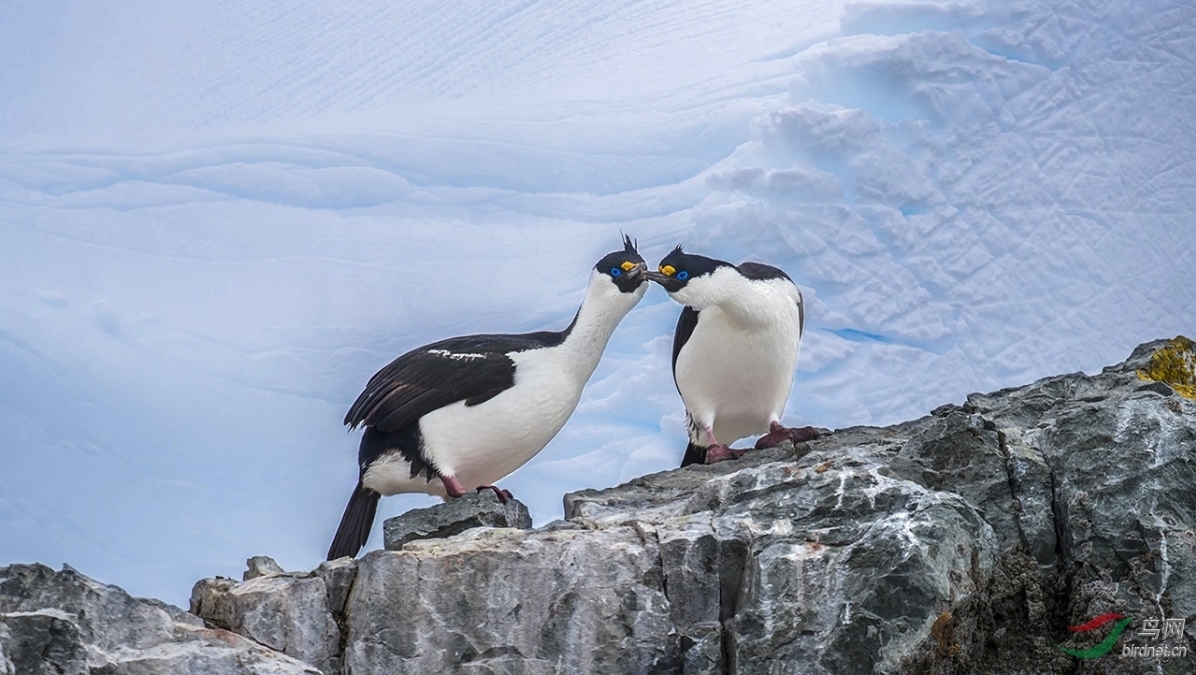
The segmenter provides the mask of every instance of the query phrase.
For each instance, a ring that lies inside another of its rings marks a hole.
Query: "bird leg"
[[[455,476],[439,476],[442,482],[448,495],[453,498],[458,498],[463,496],[469,492]],[[498,487],[494,485],[483,485],[476,488],[478,492],[487,489],[493,490],[499,502],[506,505],[514,496],[507,490]]]
[[[492,490],[501,504],[506,505],[513,497],[511,492],[494,485],[483,485],[476,488],[478,492],[488,489]]]
[[[442,482],[448,495],[454,498],[458,498],[465,495],[468,492],[456,477],[449,475],[451,476],[439,476]]]
[[[723,461],[740,458],[746,451],[733,449],[727,445],[718,443],[711,429],[707,428],[705,431],[708,443],[705,460],[705,464],[712,464]]]
[[[777,446],[787,440],[796,443],[809,441],[818,438],[818,433],[814,428],[809,426],[797,428],[791,428],[785,427],[776,421],[772,421],[770,425],[770,432],[757,440],[755,448],[759,449]]]

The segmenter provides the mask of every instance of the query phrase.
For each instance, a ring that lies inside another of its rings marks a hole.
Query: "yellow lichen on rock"
[[[1140,379],[1165,382],[1181,395],[1187,398],[1196,400],[1196,343],[1184,336],[1178,336],[1170,341],[1152,355],[1149,363],[1145,369],[1136,371]]]

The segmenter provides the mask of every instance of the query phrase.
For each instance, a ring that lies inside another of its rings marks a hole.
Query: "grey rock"
[[[1010,509],[1016,520],[1017,535],[1029,555],[1045,568],[1054,567],[1057,562],[1058,541],[1055,520],[1054,474],[1039,449],[1023,441],[1020,428],[1008,427],[998,433],[1005,459],[1011,497]],[[1007,542],[1012,538],[1013,532],[1008,530],[1003,532]]]
[[[356,576],[356,561],[347,559],[322,562],[313,574],[323,580],[327,593],[329,611],[339,620],[343,613],[351,588]]]
[[[243,574],[243,581],[247,581],[259,577],[283,574],[286,573],[281,566],[272,558],[265,556],[254,556],[247,560],[247,569]]]
[[[191,615],[205,625],[239,634],[267,647],[315,666],[326,675],[338,675],[342,670],[341,658],[346,627],[345,607],[357,573],[358,561],[346,558],[324,562],[311,573],[286,573],[265,555],[248,559],[246,576],[255,570],[269,569],[270,573],[241,582],[219,577],[200,580],[193,588],[190,603]]]
[[[166,612],[175,623],[183,623],[199,627],[203,627],[204,623],[202,619],[189,612],[170,604],[154,598],[137,598],[138,601]]]
[[[676,660],[676,647],[652,531],[630,526],[618,526],[599,531],[560,531],[540,533],[506,529],[475,529],[450,539],[410,542],[403,551],[375,551],[362,559],[348,605],[349,637],[345,659],[347,671],[355,673],[557,673],[632,673],[665,672]]]
[[[691,675],[719,675],[728,672],[723,652],[723,633],[721,624],[716,622],[691,626],[680,638],[680,648],[682,653],[681,672]]]
[[[340,629],[332,604],[338,594],[345,595],[344,580],[329,574],[328,568],[321,568],[326,573],[292,574],[273,574],[255,577],[243,582],[222,578],[208,578],[197,582],[193,588],[190,602],[191,612],[211,627],[233,632],[268,648],[307,663],[327,674],[340,673]],[[331,578],[339,580],[331,592],[326,580]]]
[[[1149,382],[1138,387],[1136,391],[1150,391],[1165,396],[1170,396],[1175,393],[1174,389],[1165,382]]]
[[[67,567],[58,573],[43,565],[13,565],[0,568],[0,675],[53,673],[121,675],[211,674],[312,675],[318,670],[232,633],[197,626],[193,617],[179,622],[176,618],[186,616],[181,609],[170,607],[161,602],[136,600],[119,588],[98,583]]]
[[[442,539],[479,527],[531,529],[532,523],[528,510],[524,504],[513,498],[503,505],[490,489],[467,494],[459,498],[426,508],[414,509],[384,521],[384,547],[388,550],[401,550],[406,542],[424,539]]]
[[[77,627],[72,616],[56,609],[43,609],[32,612],[16,612],[0,614],[0,674],[7,675],[25,674],[34,675],[88,675],[87,653]]]

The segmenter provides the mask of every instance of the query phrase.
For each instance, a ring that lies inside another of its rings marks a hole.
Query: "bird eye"
[[[676,279],[681,281],[685,281],[689,276],[688,271],[681,271],[676,274]]]
[[[617,277],[622,274],[622,270],[618,267],[611,267],[610,273],[612,277]]]

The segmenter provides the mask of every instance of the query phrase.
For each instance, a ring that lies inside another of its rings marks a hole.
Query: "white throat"
[[[746,325],[760,325],[775,320],[775,296],[793,296],[791,301],[799,301],[793,284],[784,280],[754,281],[746,278],[733,268],[721,267],[709,275],[693,279],[683,288],[671,295],[676,300],[699,311],[716,306],[737,322]]]
[[[643,283],[635,291],[628,293],[621,292],[611,279],[596,270],[592,270],[585,295],[571,331],[560,348],[574,374],[587,380],[596,367],[610,338],[620,321],[645,295],[649,283]]]

